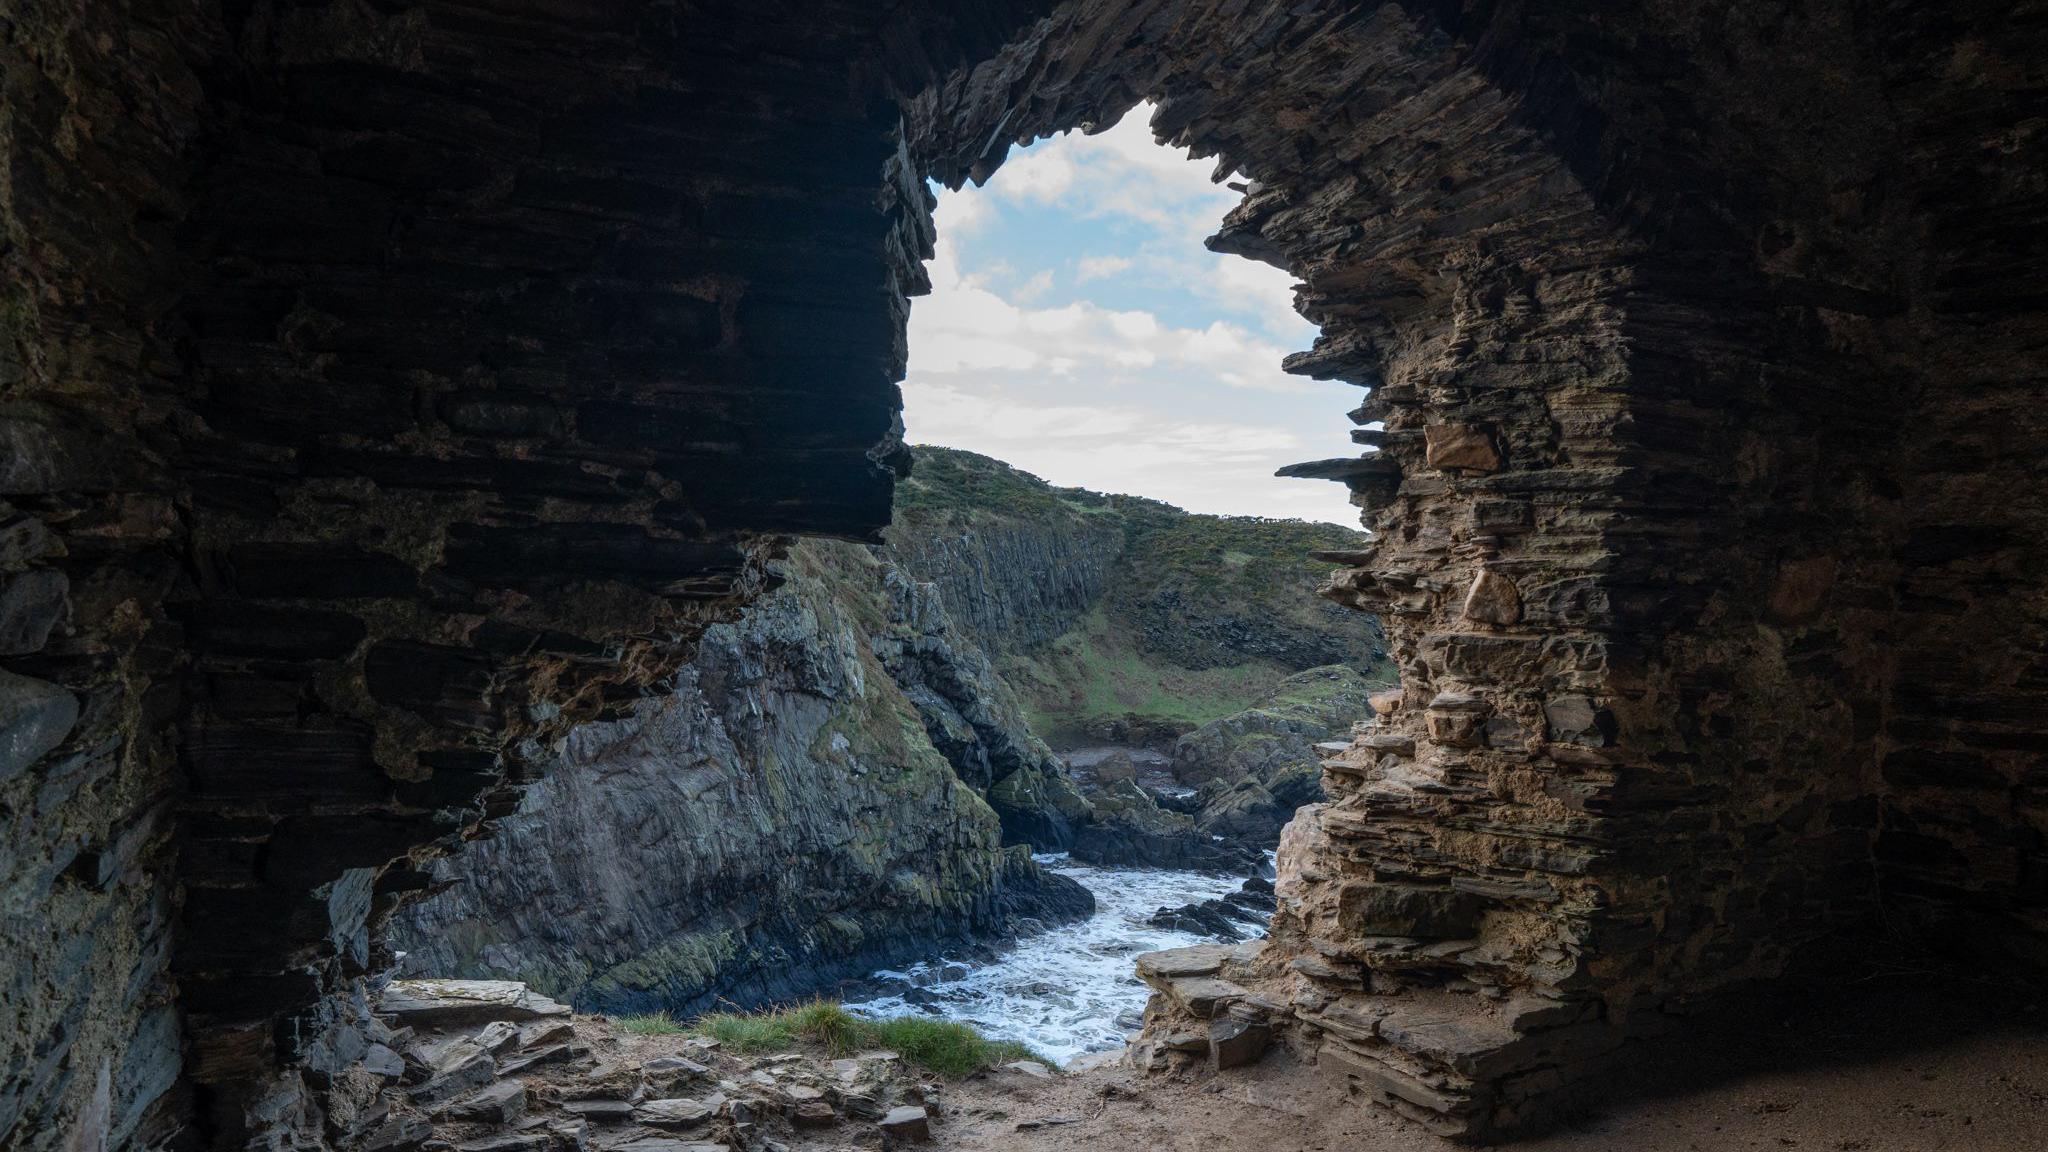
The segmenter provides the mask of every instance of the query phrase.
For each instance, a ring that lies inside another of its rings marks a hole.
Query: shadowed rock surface
[[[2032,982],[2048,962],[2043,404],[2048,197],[2041,12],[2016,4],[1308,2],[561,4],[21,0],[0,24],[0,605],[0,718],[0,1141],[17,1144],[319,1148],[360,1135],[340,1093],[373,1049],[367,997],[384,916],[431,881],[430,858],[511,812],[581,723],[622,721],[693,658],[696,637],[759,599],[788,533],[877,541],[899,476],[904,320],[932,242],[926,181],[985,178],[1017,139],[1108,121],[1151,98],[1156,132],[1246,177],[1211,247],[1287,267],[1322,337],[1290,369],[1371,390],[1352,415],[1363,454],[1288,469],[1350,487],[1375,540],[1341,559],[1329,595],[1381,618],[1402,689],[1327,770],[1328,800],[1283,836],[1277,931],[1261,953],[1160,1007],[1163,1037],[1224,1004],[1301,1048],[1334,1091],[1465,1136],[1533,1123],[1702,1002],[1779,974],[1809,945],[1882,924]]]
[[[992,788],[990,760],[1012,774],[1041,772],[1042,764],[1014,762],[1029,732],[1004,730],[988,715],[995,705],[969,687],[986,665],[960,667],[945,619],[901,575],[857,546],[819,541],[798,546],[779,570],[784,584],[733,622],[708,629],[694,661],[677,674],[671,695],[639,705],[630,717],[578,727],[560,761],[486,837],[435,863],[435,883],[448,889],[403,911],[393,925],[392,946],[407,952],[402,971],[427,976],[478,976],[522,981],[591,1011],[694,1013],[724,1002],[746,1005],[795,999],[874,968],[934,952],[947,943],[1085,915],[1094,902],[1073,880],[1039,870],[1025,847],[1003,848],[1005,824],[982,798]],[[1030,814],[1053,825],[1062,815],[1049,805]],[[983,733],[999,746],[992,757],[980,742]],[[926,727],[947,735],[935,749]],[[917,678],[893,678],[909,662]]]

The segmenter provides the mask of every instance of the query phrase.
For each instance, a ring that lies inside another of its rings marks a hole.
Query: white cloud
[[[1278,369],[1287,352],[1307,346],[1315,329],[1291,311],[1291,277],[1276,268],[1204,251],[1200,244],[1237,197],[1206,179],[1211,165],[1153,144],[1142,109],[1100,136],[1065,136],[1012,155],[984,189],[939,193],[939,248],[928,268],[935,290],[912,305],[905,417],[911,439],[985,452],[1058,483],[1162,498],[1197,511],[1311,518],[1357,525],[1341,485],[1274,479],[1274,468],[1299,460],[1353,453],[1342,412],[1351,398]],[[1112,220],[1116,227],[1067,230],[1046,222],[1048,208],[1074,217]],[[1026,217],[1051,231],[1022,235],[1015,230]]]
[[[1054,286],[1054,275],[1050,269],[1043,269],[1022,283],[1013,293],[1016,300],[1025,303],[1030,303],[1040,299],[1050,293]]]
[[[1077,263],[1076,280],[1082,282],[1111,277],[1128,270],[1133,266],[1133,262],[1129,257],[1113,256],[1092,256],[1083,258]]]
[[[1049,271],[1007,297],[987,286],[985,275],[969,275],[960,268],[952,246],[943,236],[928,270],[934,286],[930,296],[913,303],[909,331],[912,373],[1001,368],[1019,370],[1043,367],[1056,357],[1077,365],[1090,362],[1131,368],[1162,364],[1209,371],[1231,387],[1299,393],[1311,386],[1279,371],[1279,362],[1289,349],[1229,321],[1216,320],[1203,329],[1173,328],[1148,311],[1109,309],[1084,300],[1055,307],[1032,307],[1022,302],[1051,289]]]
[[[994,217],[996,213],[990,197],[940,193],[933,215],[939,235],[957,238],[966,234]]]
[[[1018,153],[1010,157],[1000,169],[1002,195],[1042,203],[1058,203],[1075,185],[1077,170],[1076,161],[1065,152],[1054,150],[1038,150]]]

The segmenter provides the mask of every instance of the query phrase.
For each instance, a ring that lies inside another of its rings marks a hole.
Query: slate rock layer
[[[1150,97],[1157,131],[1250,178],[1211,246],[1288,267],[1322,336],[1290,369],[1371,388],[1354,415],[1370,454],[1295,470],[1346,482],[1381,543],[1331,583],[1331,596],[1382,615],[1404,689],[1331,769],[1332,802],[1288,827],[1274,943],[1196,998],[1295,1036],[1334,1077],[1452,1133],[1517,1124],[1684,1002],[1778,970],[1801,944],[1874,919],[1920,927],[1978,962],[2044,963],[2048,930],[2042,379],[2048,236],[2038,14],[1987,0],[1885,9],[1820,4],[992,2],[635,5],[23,0],[0,25],[0,566],[9,585],[7,750],[0,871],[0,1143],[318,1145],[355,1136],[334,1089],[371,1050],[361,979],[381,965],[374,929],[441,841],[485,827],[579,722],[616,717],[689,657],[696,635],[763,591],[776,533],[869,538],[888,519],[906,311],[932,240],[924,178],[985,178],[1018,137],[1105,122]],[[1387,883],[1479,900],[1465,938],[1351,936],[1340,893]],[[1479,571],[1514,582],[1519,617],[1460,611]],[[1497,466],[1469,440],[1429,462],[1430,427],[1480,428]]]

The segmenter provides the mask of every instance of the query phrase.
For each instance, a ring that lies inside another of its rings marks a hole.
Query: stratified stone
[[[544,1017],[567,1017],[573,1010],[527,988],[526,984],[510,981],[421,979],[392,981],[378,1000],[377,1011],[398,1023],[418,1027],[444,1027],[480,1024],[495,1020],[521,1021]]]
[[[1582,744],[1597,747],[1606,742],[1605,726],[1607,722],[1605,715],[1588,696],[1574,694],[1556,697],[1545,702],[1544,709],[1549,739],[1559,742]]]
[[[1445,886],[1432,887],[1386,882],[1359,881],[1344,884],[1339,892],[1339,923],[1354,935],[1429,938],[1465,938],[1476,932],[1483,903],[1477,896]]]
[[[498,1067],[488,1053],[466,1043],[441,1064],[442,1071],[409,1092],[411,1101],[424,1108],[431,1108],[465,1095],[493,1081],[498,1076]]]
[[[1476,425],[1441,424],[1424,427],[1426,444],[1425,465],[1432,469],[1489,472],[1498,470],[1502,464],[1501,456],[1488,432]]]

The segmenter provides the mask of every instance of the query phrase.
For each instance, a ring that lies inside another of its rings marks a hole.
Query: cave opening
[[[929,287],[928,176],[952,188],[997,172],[1013,142],[1105,123],[1149,99],[1158,136],[1248,174],[1211,247],[1288,269],[1320,336],[1286,370],[1366,387],[1354,453],[1290,467],[1348,489],[1374,539],[1334,559],[1325,597],[1379,617],[1401,684],[1319,768],[1330,798],[1286,826],[1268,945],[1172,955],[1140,969],[1157,994],[1133,1063],[1159,1071],[1277,1051],[1435,1132],[1479,1138],[1539,1122],[1701,1005],[1778,976],[1818,943],[1943,951],[1969,965],[2037,974],[2048,954],[2043,829],[2041,268],[2039,23],[2000,4],[1924,6],[1873,26],[1831,5],[1567,6],[1307,3],[590,5],[149,0],[129,7],[27,5],[4,29],[6,308],[0,311],[6,857],[0,1142],[53,1147],[355,1146],[426,1121],[377,1010],[387,918],[443,882],[434,859],[514,818],[554,760],[688,729],[656,700],[711,636],[789,583],[790,537],[879,545],[908,464],[898,426],[909,297]],[[994,804],[953,842],[962,870],[1044,883]],[[656,982],[733,945],[715,932],[663,955]],[[777,665],[851,685],[882,662],[871,647],[834,666]],[[602,816],[618,836],[665,833],[635,808]],[[943,890],[881,868],[909,908]],[[860,760],[821,723],[816,755]],[[764,885],[804,872],[759,860]],[[956,921],[1005,912],[968,899]]]

